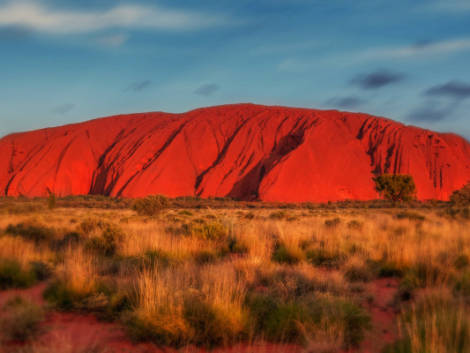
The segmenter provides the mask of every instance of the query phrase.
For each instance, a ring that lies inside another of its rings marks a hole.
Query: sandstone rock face
[[[451,193],[470,181],[470,144],[464,139],[454,134],[442,134],[363,114],[241,104],[200,109],[182,114],[148,113],[109,117],[71,125],[9,135],[0,140],[0,195],[46,196],[50,191],[58,195],[104,194],[112,196],[139,197],[151,194],[163,194],[169,196],[228,196],[245,200],[281,201],[290,202],[311,201],[320,202],[350,199],[363,200],[378,198],[372,179],[375,173],[408,173],[415,178],[419,199],[448,199]]]

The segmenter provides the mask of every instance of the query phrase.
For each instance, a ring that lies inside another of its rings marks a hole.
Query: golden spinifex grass
[[[445,346],[459,334],[465,348],[470,336],[463,315],[467,313],[470,300],[470,228],[464,212],[448,212],[444,209],[413,210],[393,209],[235,209],[168,209],[155,216],[141,216],[129,209],[31,208],[26,212],[0,213],[0,288],[31,285],[49,276],[46,298],[61,309],[92,312],[101,317],[122,323],[134,339],[151,340],[161,345],[180,346],[191,344],[206,346],[230,345],[239,342],[253,343],[260,340],[297,343],[318,351],[333,351],[360,345],[364,338],[374,334],[374,319],[368,309],[374,299],[368,283],[382,277],[395,277],[400,286],[391,305],[397,312],[397,343],[388,348],[392,352],[422,352],[424,341],[430,340],[440,347]],[[445,299],[424,301],[429,291]],[[447,321],[455,323],[456,332],[443,329]]]

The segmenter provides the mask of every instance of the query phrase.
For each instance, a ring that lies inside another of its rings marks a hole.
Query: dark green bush
[[[273,211],[269,216],[270,219],[275,220],[279,220],[283,219],[287,217],[287,213],[284,211]]]
[[[344,322],[345,326],[344,335],[344,344],[346,348],[356,347],[360,344],[364,337],[365,333],[367,329],[371,328],[371,321],[370,317],[364,309],[357,305],[351,302],[343,300],[339,300],[335,303],[339,308],[339,315],[340,319]]]
[[[87,249],[94,251],[104,256],[115,256],[118,245],[123,241],[124,235],[122,231],[119,227],[115,226],[108,225],[102,232],[101,236],[91,238],[87,241],[86,246]]]
[[[417,221],[423,221],[427,218],[425,216],[419,213],[410,211],[403,211],[398,213],[394,216],[398,219],[407,219]]]
[[[303,255],[300,251],[296,252],[292,250],[287,248],[284,244],[278,242],[275,246],[272,256],[272,261],[283,264],[293,265],[298,263],[303,260]]]
[[[212,306],[204,301],[194,296],[190,296],[185,300],[184,307],[184,317],[192,329],[192,333],[191,342],[196,345],[210,347],[233,344],[241,336],[243,332],[233,327],[230,321],[226,316],[219,312]]]
[[[305,343],[304,333],[300,324],[306,321],[306,313],[305,308],[295,302],[284,303],[268,295],[257,294],[250,297],[248,301],[248,305],[253,323],[254,329],[258,335],[266,337],[269,341],[278,342],[290,342]]]
[[[316,298],[311,296],[301,299],[284,301],[265,294],[249,295],[248,302],[255,332],[271,341],[278,342],[285,342],[304,343],[310,330],[316,330],[322,325],[341,323],[344,328],[344,339],[343,344],[345,348],[355,347],[363,340],[365,330],[370,327],[370,318],[362,308],[350,302],[339,299]]]
[[[201,265],[208,264],[216,262],[218,258],[218,254],[216,252],[208,250],[203,250],[199,251],[194,254],[194,258],[197,264]]]
[[[25,239],[37,242],[46,242],[54,240],[56,233],[55,229],[47,227],[37,223],[33,222],[26,222],[13,225],[11,224],[6,227],[6,233],[16,236],[23,237]]]
[[[363,223],[359,221],[355,220],[352,220],[348,222],[347,225],[349,229],[358,230],[362,230],[363,226]]]
[[[54,281],[47,287],[43,294],[44,298],[59,308],[65,310],[69,310],[76,309],[82,306],[83,301],[85,300],[86,296],[75,292],[70,290],[63,282],[59,281]]]
[[[7,341],[25,341],[33,338],[40,333],[40,324],[44,317],[44,311],[40,306],[33,303],[20,297],[15,297],[7,302],[1,310],[0,319],[0,337]]]
[[[139,215],[148,216],[154,216],[160,213],[165,209],[169,207],[169,201],[165,196],[161,195],[156,195],[154,196],[148,196],[144,198],[135,200],[135,201],[132,207]]]
[[[51,277],[53,270],[50,265],[44,262],[40,261],[35,261],[30,263],[31,271],[36,279],[40,281],[43,281]]]
[[[182,347],[190,342],[190,337],[188,331],[187,323],[180,320],[175,320],[175,318],[168,318],[166,321],[164,316],[157,318],[144,319],[132,312],[123,315],[123,322],[125,325],[127,331],[131,338],[138,341],[151,341],[161,346]]]
[[[78,245],[83,240],[83,236],[80,233],[76,232],[67,232],[62,238],[57,240],[53,243],[53,247],[58,250],[61,250]]]
[[[470,301],[470,272],[465,272],[458,278],[454,286],[454,292],[456,295],[460,295],[465,297],[466,298]]]
[[[339,218],[335,218],[331,219],[325,220],[324,225],[329,228],[334,228],[338,226],[341,222],[341,219]]]
[[[225,238],[228,234],[228,230],[225,226],[220,223],[216,222],[212,222],[208,223],[204,223],[199,226],[195,226],[192,230],[192,234],[207,240],[220,240]]]
[[[98,230],[102,230],[109,226],[109,224],[108,223],[98,219],[94,218],[88,218],[81,222],[79,226],[79,231],[85,235],[90,235],[93,231]]]
[[[158,250],[147,251],[145,254],[145,264],[150,266],[151,267],[157,266],[166,267],[176,264],[178,262],[171,255],[161,250],[156,249]]]
[[[404,273],[404,269],[392,262],[385,260],[374,261],[372,260],[368,260],[367,263],[372,272],[377,276],[381,278],[390,277],[402,277]]]
[[[282,301],[286,301],[301,297],[312,295],[316,288],[316,283],[315,283],[300,272],[291,268],[282,268],[272,272],[257,272],[254,282],[250,285],[253,290],[259,287],[264,287],[269,295],[273,298],[277,298]]]
[[[345,253],[335,252],[328,251],[322,248],[315,248],[317,249],[306,250],[306,256],[307,260],[316,266],[324,266],[330,268],[337,268],[344,263],[347,257]]]
[[[226,240],[226,243],[223,248],[222,251],[223,254],[227,253],[236,254],[244,254],[248,252],[248,247],[242,242],[241,242],[239,238],[232,236],[228,236]]]
[[[456,269],[461,270],[469,266],[470,262],[470,261],[469,257],[465,254],[461,254],[457,256],[454,262],[454,265]]]
[[[367,282],[373,279],[373,274],[370,269],[366,266],[356,265],[352,265],[347,268],[344,274],[344,277],[350,282]]]
[[[187,235],[194,236],[206,240],[215,241],[219,241],[224,240],[229,236],[229,231],[226,226],[216,221],[207,222],[202,219],[195,219],[191,223],[182,225],[181,233]]]
[[[412,175],[394,174],[384,174],[378,176],[372,179],[376,185],[376,191],[380,193],[385,199],[393,202],[404,201],[410,201],[414,199],[416,194],[416,187]]]
[[[453,204],[460,205],[466,205],[470,204],[470,183],[469,183],[465,185],[465,186],[458,190],[455,190],[450,197],[450,199]]]
[[[253,212],[248,212],[244,214],[244,218],[247,219],[249,219],[250,220],[255,218],[255,216]]]
[[[421,286],[420,279],[416,276],[415,272],[408,270],[404,275],[404,276],[400,283],[395,299],[399,301],[408,301],[415,298],[415,291]]]
[[[0,289],[17,288],[26,288],[32,286],[36,281],[36,277],[34,272],[30,271],[24,270],[18,262],[11,260],[0,260]]]

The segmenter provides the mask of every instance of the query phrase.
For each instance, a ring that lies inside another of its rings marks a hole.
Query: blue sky
[[[361,111],[440,131],[454,131],[470,139],[470,1],[466,0],[356,0],[209,0],[201,1],[177,0],[13,0],[0,0],[0,136],[12,132],[62,124],[115,114],[150,111],[183,112],[197,107],[240,102]]]

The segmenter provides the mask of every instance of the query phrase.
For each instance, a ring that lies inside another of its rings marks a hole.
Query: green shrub
[[[363,226],[363,223],[359,221],[355,220],[352,220],[347,223],[347,227],[350,229],[357,230],[362,230]]]
[[[269,219],[275,220],[279,220],[283,219],[287,217],[287,213],[284,211],[274,211],[276,212],[272,212],[269,216]]]
[[[161,250],[157,249],[158,250],[153,250],[145,252],[145,264],[150,266],[151,267],[157,266],[166,267],[176,264],[177,261],[169,254]]]
[[[47,287],[43,294],[44,298],[59,308],[59,309],[68,310],[76,309],[82,306],[82,304],[85,299],[87,295],[80,294],[73,291],[68,288],[64,282],[60,281],[54,281]]]
[[[119,227],[110,225],[105,228],[100,236],[91,238],[87,241],[86,246],[87,249],[94,251],[104,256],[114,256],[119,245],[122,241],[124,237],[122,230]]]
[[[194,344],[201,346],[211,347],[223,345],[224,346],[234,343],[243,333],[239,328],[234,327],[229,318],[212,306],[204,301],[194,296],[186,298],[184,305],[184,318],[192,329],[191,342]]]
[[[44,262],[40,261],[35,261],[30,263],[31,271],[34,277],[35,278],[40,281],[43,281],[51,277],[53,271],[50,265]]]
[[[367,329],[371,328],[371,322],[370,317],[364,309],[357,305],[351,302],[343,300],[338,300],[335,304],[339,306],[339,316],[341,320],[344,324],[344,344],[346,348],[356,347],[360,344],[364,337],[365,333]]]
[[[458,278],[454,286],[454,293],[457,295],[461,295],[468,299],[470,302],[470,272],[465,272]]]
[[[94,218],[88,218],[81,222],[79,226],[79,231],[85,235],[90,235],[93,231],[98,230],[102,230],[109,226],[109,224],[101,220]]]
[[[287,248],[284,244],[280,243],[276,244],[276,245],[272,255],[272,261],[283,264],[293,265],[299,263],[303,258],[303,254],[300,250],[296,251],[292,249]]]
[[[110,320],[118,319],[123,312],[130,310],[130,292],[124,288],[119,289],[111,282],[106,282],[100,281],[92,291],[84,292],[73,290],[64,282],[60,280],[55,280],[47,287],[43,294],[44,298],[58,309],[65,310],[77,310],[91,312],[103,319]]]
[[[169,201],[165,196],[161,195],[156,195],[154,196],[148,196],[141,199],[137,199],[134,203],[132,207],[139,215],[148,216],[154,216],[160,213],[165,209],[169,207]]]
[[[398,219],[406,219],[418,221],[423,221],[427,218],[425,216],[416,212],[408,211],[403,211],[398,213],[394,216]]]
[[[341,222],[341,219],[339,218],[332,218],[334,219],[329,219],[324,222],[325,227],[330,228],[334,228],[338,226]]]
[[[322,283],[312,279],[307,278],[304,274],[293,268],[283,268],[270,272],[258,271],[253,281],[250,285],[251,290],[255,291],[259,288],[265,288],[263,293],[268,294],[273,298],[276,298],[282,301],[286,301],[293,300],[297,298],[306,297],[314,295],[316,291],[321,292],[327,292],[331,289],[327,283]]]
[[[344,276],[348,281],[353,282],[367,282],[373,279],[373,275],[371,271],[367,266],[355,265],[350,265],[346,270],[344,274]]]
[[[214,251],[206,250],[202,250],[200,251],[199,251],[194,254],[194,258],[197,264],[201,265],[213,263],[218,259],[218,254]]]
[[[189,224],[183,225],[182,233],[190,235],[206,240],[215,241],[219,241],[223,240],[227,238],[229,234],[227,227],[217,221],[207,222],[201,219],[200,221],[194,220]]]
[[[470,261],[469,257],[465,254],[461,254],[457,256],[454,262],[454,265],[456,269],[461,270],[469,266],[470,262]]]
[[[255,214],[252,212],[248,212],[244,214],[244,218],[250,220],[255,218]]]
[[[6,341],[25,341],[33,338],[40,333],[40,324],[44,317],[44,311],[40,306],[33,303],[20,297],[15,297],[7,302],[1,310],[0,321],[0,338],[2,338]]]
[[[404,273],[404,269],[392,262],[385,260],[374,261],[372,260],[368,260],[367,263],[372,272],[376,274],[379,278],[392,277],[402,277]]]
[[[345,300],[331,298],[320,298],[308,297],[301,299],[284,301],[265,294],[249,295],[248,302],[255,332],[271,341],[278,342],[291,342],[303,344],[306,340],[306,335],[312,337],[319,330],[326,326],[339,324],[343,327],[344,347],[348,348],[356,346],[363,340],[365,330],[370,327],[370,318],[364,310],[358,306]]]
[[[306,257],[309,262],[316,266],[324,266],[330,268],[337,268],[344,263],[347,257],[345,254],[338,252],[331,252],[326,250],[322,248],[316,248],[318,249],[313,249],[306,251]]]
[[[294,302],[284,303],[268,295],[257,294],[252,296],[248,299],[248,306],[250,310],[250,315],[252,319],[255,332],[259,335],[273,342],[291,342],[304,343],[305,339],[302,329],[299,324],[305,321],[305,313],[304,308]]]
[[[459,205],[466,205],[470,204],[470,183],[469,183],[465,185],[465,186],[458,190],[455,190],[450,197],[450,201],[454,204]]]
[[[416,279],[419,287],[423,288],[430,285],[434,285],[440,281],[445,276],[440,268],[436,266],[431,263],[424,262],[420,262],[416,264],[409,270]]]
[[[0,260],[0,289],[17,288],[26,288],[32,285],[36,282],[36,277],[34,273],[35,272],[24,270],[18,262],[11,260]]]
[[[457,218],[470,219],[470,207],[462,207],[458,206],[460,207],[450,207],[445,210],[444,214],[449,216],[453,218]]]
[[[180,347],[187,345],[190,341],[190,329],[188,324],[184,318],[177,317],[163,312],[158,314],[150,315],[141,315],[135,312],[130,312],[123,315],[123,322],[125,325],[127,331],[131,338],[138,341],[151,341],[161,346]]]
[[[6,227],[6,233],[16,236],[23,237],[25,239],[37,242],[45,242],[52,241],[56,235],[56,231],[52,228],[50,228],[34,222],[27,222],[25,223],[21,223],[14,225],[11,224]]]
[[[416,187],[412,175],[390,174],[384,174],[373,178],[376,186],[376,191],[380,193],[385,199],[395,202],[402,201],[410,201],[415,198],[416,191]]]
[[[422,285],[419,279],[414,271],[408,270],[404,275],[404,276],[400,283],[395,299],[401,301],[408,301],[414,298],[416,289],[417,289]]]
[[[108,299],[105,312],[101,315],[106,319],[111,320],[115,320],[121,317],[121,315],[131,309],[131,303],[129,297],[127,293],[116,292],[111,294]]]
[[[223,249],[222,250],[222,254],[228,253],[233,254],[244,254],[248,252],[248,248],[239,238],[232,236],[228,236],[226,240],[226,244],[225,244]]]
[[[58,239],[53,245],[54,248],[58,250],[62,250],[72,246],[72,247],[77,245],[82,242],[83,238],[83,237],[80,233],[76,232],[68,232],[61,238],[63,239]]]

